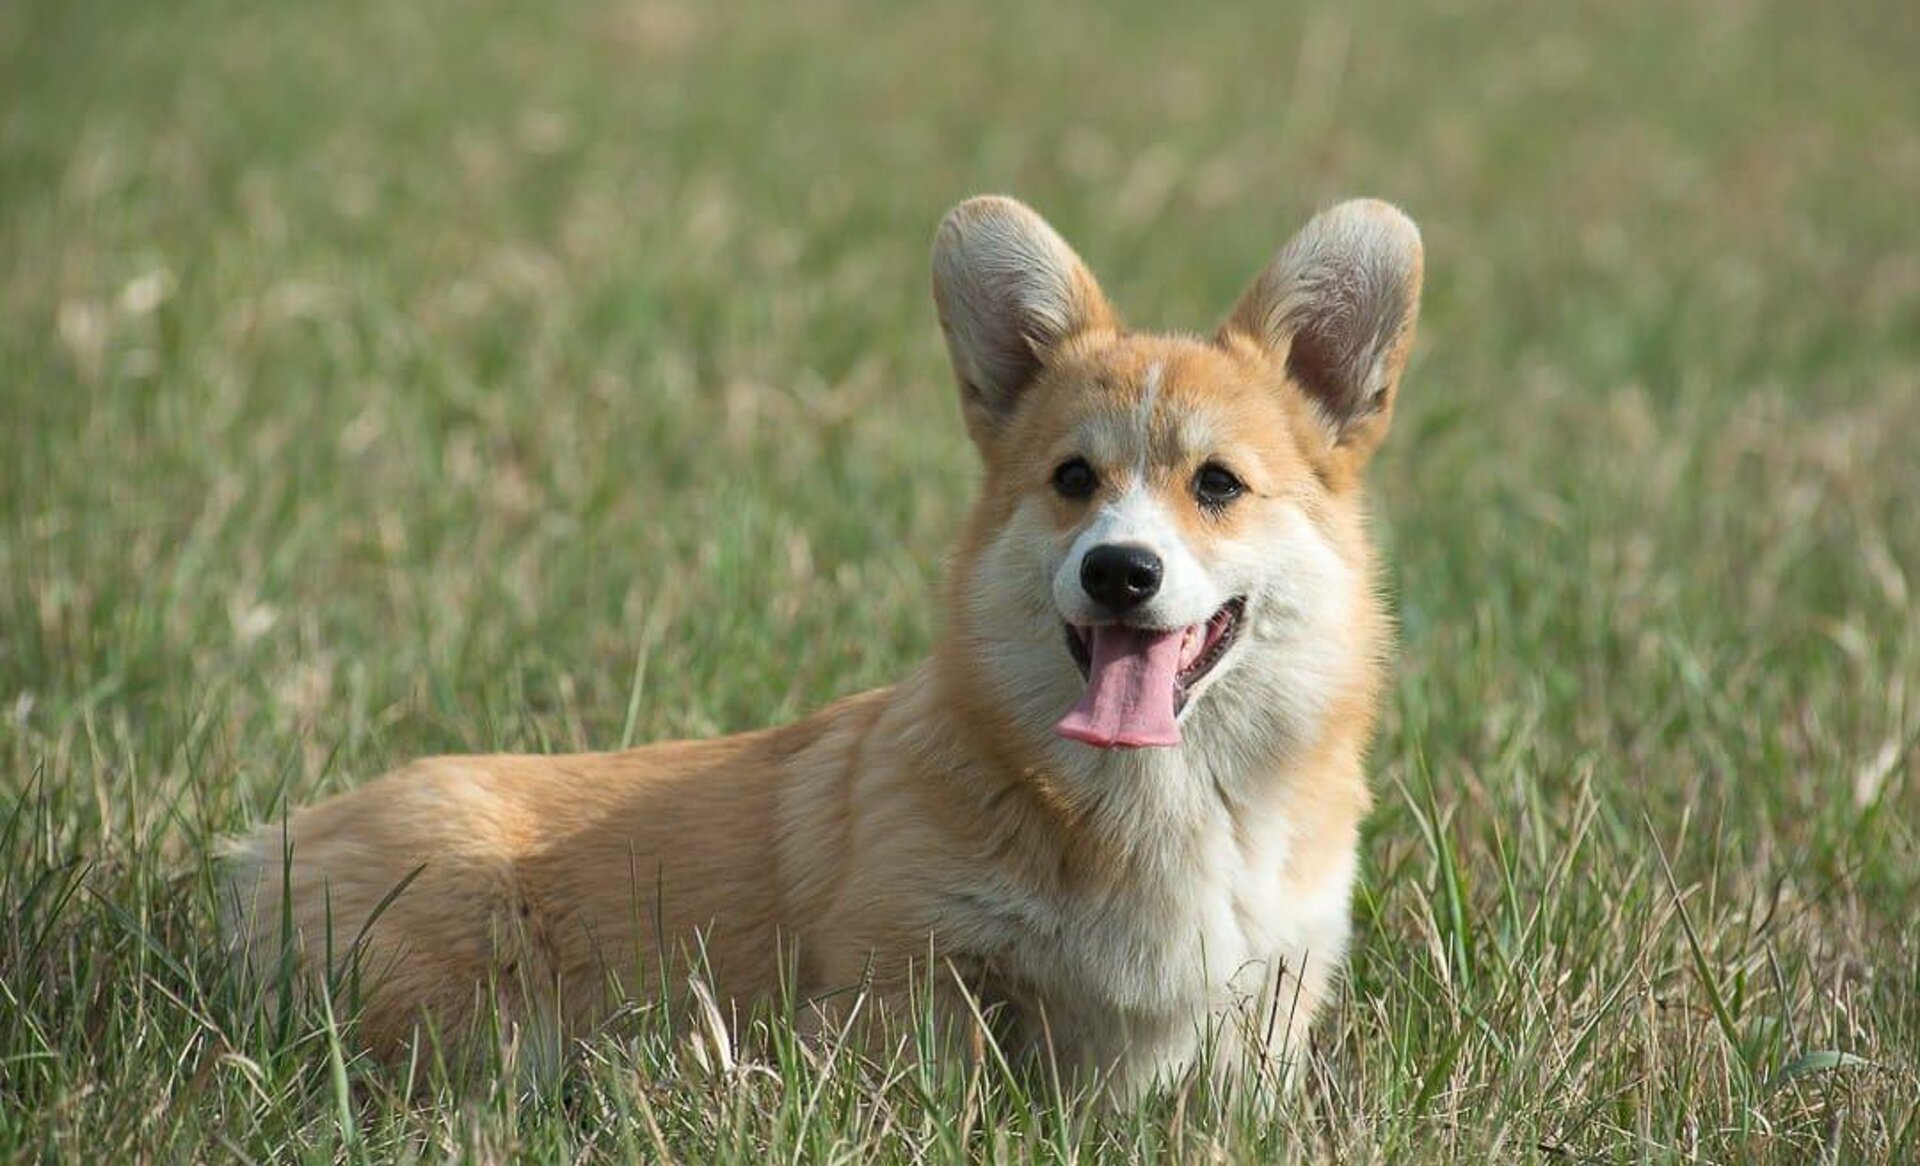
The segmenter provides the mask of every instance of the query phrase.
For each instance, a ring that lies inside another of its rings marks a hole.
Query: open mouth
[[[1245,613],[1244,596],[1226,602],[1206,622],[1173,629],[1156,629],[1117,624],[1066,627],[1067,646],[1088,684],[1081,698],[1055,728],[1060,735],[1102,748],[1173,746],[1181,741],[1177,718],[1184,709],[1190,692],[1214,669],[1236,641]]]

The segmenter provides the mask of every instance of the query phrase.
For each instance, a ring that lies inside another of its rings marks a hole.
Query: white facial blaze
[[[1136,483],[1146,480],[1150,466],[1148,436],[1154,410],[1160,390],[1163,371],[1160,363],[1156,362],[1148,366],[1144,377],[1142,396],[1136,411],[1132,435],[1136,438],[1138,451],[1134,469]]]

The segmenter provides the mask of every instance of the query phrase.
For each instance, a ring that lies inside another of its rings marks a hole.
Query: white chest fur
[[[951,904],[947,931],[984,956],[989,974],[1021,1016],[1027,1036],[1048,1040],[1063,1059],[1093,1063],[1135,1082],[1177,1071],[1192,1059],[1209,1032],[1257,1022],[1267,1043],[1286,1036],[1304,973],[1323,981],[1345,951],[1354,863],[1350,852],[1324,871],[1289,870],[1295,840],[1283,800],[1266,806],[1230,805],[1219,788],[1170,752],[1137,753],[1103,813],[1112,838],[1128,847],[1114,877],[1074,889],[1022,887],[1003,876],[974,886],[963,903]]]

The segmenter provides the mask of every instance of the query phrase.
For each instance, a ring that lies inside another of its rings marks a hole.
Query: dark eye
[[[1216,463],[1208,463],[1200,469],[1195,478],[1194,487],[1197,498],[1204,505],[1214,508],[1224,507],[1243,493],[1245,489],[1245,484],[1230,471]]]
[[[1052,480],[1054,487],[1061,496],[1071,499],[1084,499],[1092,494],[1097,484],[1097,478],[1092,468],[1084,458],[1075,457],[1064,462],[1055,469]]]

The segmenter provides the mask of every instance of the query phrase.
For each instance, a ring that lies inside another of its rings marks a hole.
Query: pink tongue
[[[1175,684],[1188,628],[1162,632],[1117,626],[1090,628],[1090,663],[1088,684],[1079,701],[1055,727],[1058,735],[1099,747],[1143,747],[1179,745],[1181,738],[1175,719]]]

